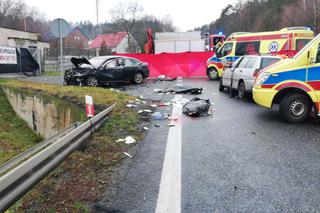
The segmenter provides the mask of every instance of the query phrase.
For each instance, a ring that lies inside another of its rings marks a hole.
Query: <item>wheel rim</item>
[[[138,73],[138,74],[135,75],[134,81],[139,84],[140,83],[142,82],[143,78],[143,76],[142,75]]]
[[[212,79],[216,79],[218,75],[217,76],[217,71],[213,70],[210,70],[209,73],[210,78]]]
[[[301,102],[299,101],[295,101],[291,104],[290,108],[290,112],[293,116],[298,117],[302,116],[304,113],[306,109],[306,106]]]
[[[98,85],[98,82],[96,78],[90,77],[88,80],[88,86],[95,87]]]

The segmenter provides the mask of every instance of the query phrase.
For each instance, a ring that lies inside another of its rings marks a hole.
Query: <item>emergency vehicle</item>
[[[223,68],[223,63],[231,63],[235,61],[239,56],[246,55],[269,54],[275,55],[276,54],[281,54],[292,55],[292,56],[305,46],[309,41],[313,39],[314,35],[313,31],[306,27],[289,27],[278,31],[251,33],[240,32],[231,34],[226,40],[221,48],[216,52],[214,56],[208,59],[207,64],[207,75],[211,80],[215,80],[222,76]]]
[[[288,122],[293,123],[302,122],[308,119],[311,113],[312,109],[314,109],[315,114],[319,116],[320,108],[320,34],[310,42],[292,58],[289,58],[275,64],[261,71],[258,75],[253,90],[253,96],[256,103],[267,108],[271,108],[275,104],[280,104],[279,111],[281,115]]]

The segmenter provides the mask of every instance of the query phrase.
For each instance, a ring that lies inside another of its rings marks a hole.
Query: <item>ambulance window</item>
[[[248,64],[249,59],[250,58],[247,57],[243,58],[243,59],[239,65],[238,68],[246,68],[247,62]]]
[[[232,53],[233,45],[233,43],[225,43],[220,50],[221,56],[222,57],[229,55]]]
[[[299,51],[300,50],[312,40],[310,39],[296,39],[296,50]]]
[[[254,55],[259,53],[260,51],[260,41],[254,41],[252,42],[239,42],[236,44],[236,48],[235,55],[239,56],[246,55]]]
[[[246,68],[254,68],[255,64],[256,64],[257,58],[255,57],[250,57],[245,67]]]

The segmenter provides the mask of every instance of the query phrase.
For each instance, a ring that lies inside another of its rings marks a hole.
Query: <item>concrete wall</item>
[[[9,29],[5,28],[0,28],[0,45],[3,46],[17,47],[30,48],[35,47],[39,49],[43,50],[43,48],[49,48],[49,43],[43,42],[38,41],[40,37],[40,34],[22,31]]]

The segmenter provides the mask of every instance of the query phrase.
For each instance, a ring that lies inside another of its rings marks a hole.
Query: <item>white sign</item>
[[[90,117],[94,117],[94,105],[92,96],[85,95],[87,96],[85,96],[86,106],[86,111],[87,117],[92,118]]]
[[[17,64],[17,58],[16,49],[11,47],[6,47],[0,46],[0,64]]]

